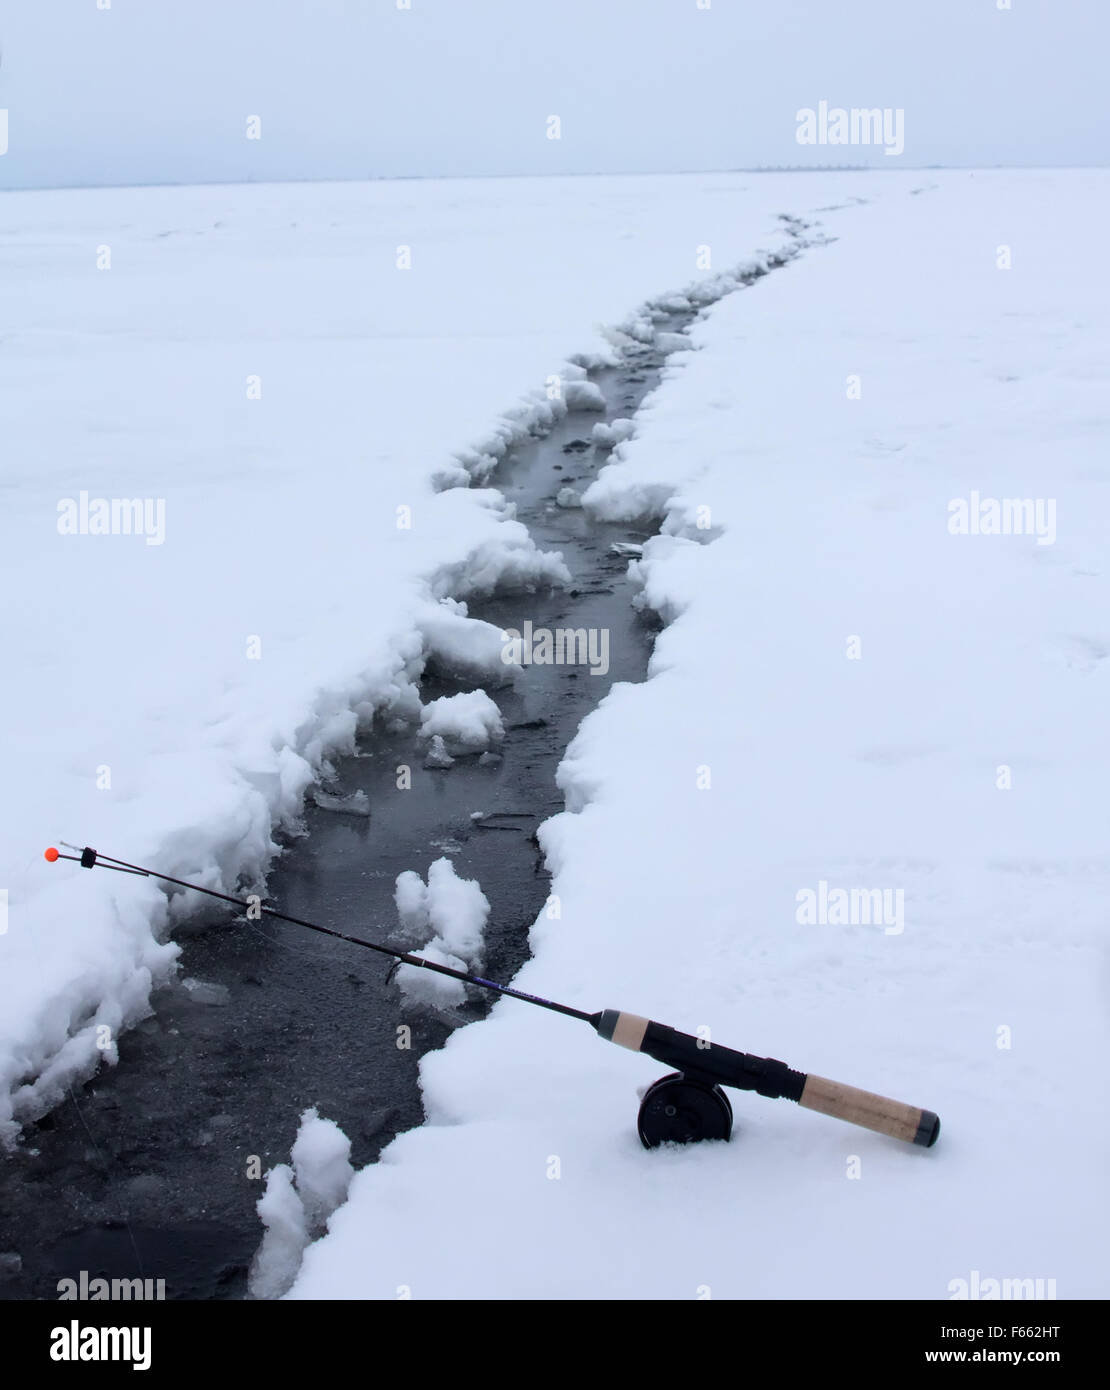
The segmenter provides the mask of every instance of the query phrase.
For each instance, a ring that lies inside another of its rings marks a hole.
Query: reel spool
[[[645,1148],[652,1149],[664,1143],[690,1143],[709,1139],[730,1140],[734,1115],[728,1097],[719,1085],[699,1081],[684,1073],[675,1072],[657,1080],[644,1094],[638,1114],[638,1134]]]

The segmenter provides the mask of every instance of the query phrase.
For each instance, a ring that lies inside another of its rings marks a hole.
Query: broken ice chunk
[[[230,991],[224,986],[217,983],[203,981],[196,978],[191,977],[183,980],[182,985],[188,992],[193,1002],[205,1005],[220,1006],[228,1004],[230,1000]]]
[[[447,769],[453,765],[454,759],[447,751],[443,737],[437,734],[433,736],[427,753],[424,760],[424,767],[430,769]]]
[[[371,813],[368,798],[365,792],[360,789],[348,796],[334,795],[326,793],[318,789],[313,789],[311,795],[316,806],[321,809],[338,813],[368,817]]]

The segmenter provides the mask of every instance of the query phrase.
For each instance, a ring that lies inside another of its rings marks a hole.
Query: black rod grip
[[[676,1030],[668,1026],[624,1011],[606,1010],[597,1015],[596,1030],[602,1038],[647,1055],[697,1080],[749,1091],[771,1098],[788,1098],[804,1107],[919,1146],[931,1147],[939,1136],[940,1122],[935,1113],[822,1078],[795,1071],[779,1060],[746,1054]]]
[[[601,1037],[647,1055],[692,1077],[742,1090],[750,1090],[770,1098],[800,1099],[807,1078],[780,1061],[739,1052],[708,1040],[683,1033],[668,1026],[621,1011],[604,1010],[596,1027]]]

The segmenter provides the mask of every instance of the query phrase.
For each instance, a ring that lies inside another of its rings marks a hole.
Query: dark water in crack
[[[247,1175],[253,1155],[264,1169],[287,1160],[302,1110],[312,1105],[349,1135],[355,1167],[371,1162],[397,1133],[423,1122],[416,1067],[421,1054],[442,1045],[452,1026],[442,1018],[406,1009],[385,959],[284,923],[207,915],[177,929],[182,951],[178,981],[154,994],[154,1015],[119,1041],[120,1063],[101,1072],[28,1132],[23,1147],[0,1164],[0,1297],[52,1299],[62,1277],[165,1279],[168,1299],[241,1298],[261,1230],[255,1207],[263,1183]],[[499,596],[469,604],[470,614],[503,627],[597,628],[609,631],[609,670],[594,676],[588,666],[530,666],[517,684],[489,689],[507,726],[502,761],[491,766],[466,757],[447,770],[426,770],[412,731],[373,734],[357,755],[337,762],[335,792],[365,791],[372,812],[367,819],[307,806],[307,836],[290,842],[268,878],[269,898],[286,912],[373,939],[385,939],[397,924],[392,894],[396,875],[447,854],[463,878],[477,878],[491,905],[484,974],[506,984],[528,955],[527,932],[547,899],[548,881],[534,837],[535,827],[564,804],[554,782],[557,765],[580,722],[615,681],[643,680],[653,634],[632,608],[626,559],[611,552],[611,544],[645,539],[634,527],[593,522],[580,510],[554,506],[559,487],[583,488],[609,456],[587,444],[594,421],[629,416],[658,379],[661,359],[653,349],[633,349],[622,366],[590,373],[606,397],[607,412],[573,412],[542,440],[529,441],[505,459],[491,480],[512,502],[540,548],[560,550],[574,578],[569,590]],[[421,683],[422,701],[472,687],[434,670]],[[482,997],[458,1009],[455,1023],[480,1018],[490,1002]],[[412,767],[412,789],[396,789],[398,765]],[[396,1046],[401,1021],[412,1025],[412,1049]],[[673,332],[690,320],[687,314],[660,325]]]

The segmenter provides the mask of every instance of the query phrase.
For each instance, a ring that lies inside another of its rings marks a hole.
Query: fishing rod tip
[[[47,861],[52,863],[58,860],[59,856],[59,850],[54,847],[49,847],[44,852],[44,857]]]

